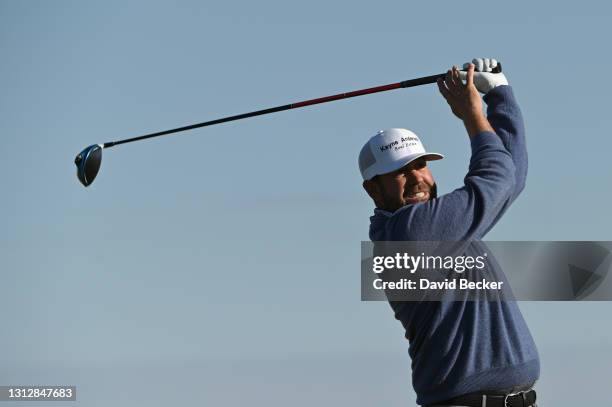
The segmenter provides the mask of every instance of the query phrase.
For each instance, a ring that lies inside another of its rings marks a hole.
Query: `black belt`
[[[535,390],[527,390],[529,391],[520,392],[515,394],[509,395],[479,394],[476,393],[462,396],[434,404],[437,406],[454,406],[477,407],[529,407],[534,405],[536,401],[536,394]]]

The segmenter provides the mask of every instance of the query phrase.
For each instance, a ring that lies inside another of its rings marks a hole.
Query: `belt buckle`
[[[525,396],[526,392],[525,391],[521,391],[517,393],[511,393],[504,396],[504,407],[511,407],[508,403],[508,401],[509,397],[514,396],[522,395],[523,406],[525,407],[529,407],[525,404],[526,401]]]

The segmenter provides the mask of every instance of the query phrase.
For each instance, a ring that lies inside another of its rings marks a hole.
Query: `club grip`
[[[500,62],[498,62],[496,66],[497,67],[494,67],[490,73],[501,73],[502,71],[502,67]],[[467,71],[465,70],[460,70],[465,72]],[[476,71],[474,72],[478,72],[480,71]]]
[[[442,74],[435,75],[414,79],[403,81],[399,83],[399,87],[404,88],[434,83],[436,82],[438,78],[444,78],[446,74],[442,72]],[[491,73],[501,73],[502,71],[501,63],[498,62],[496,67],[492,69]],[[464,72],[466,71],[461,70]]]

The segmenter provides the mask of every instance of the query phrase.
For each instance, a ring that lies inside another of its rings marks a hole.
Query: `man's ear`
[[[379,184],[373,180],[364,180],[362,185],[364,189],[372,199],[377,207],[382,207],[383,199]]]

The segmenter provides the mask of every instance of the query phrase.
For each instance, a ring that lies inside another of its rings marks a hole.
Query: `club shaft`
[[[402,88],[417,86],[436,82],[439,77],[443,77],[446,74],[438,74],[375,87],[369,88],[303,101],[237,115],[231,116],[172,129],[117,141],[109,142],[102,144],[105,149],[113,146],[142,140],[194,129],[218,124],[247,118],[262,115],[329,102],[344,99]]]

